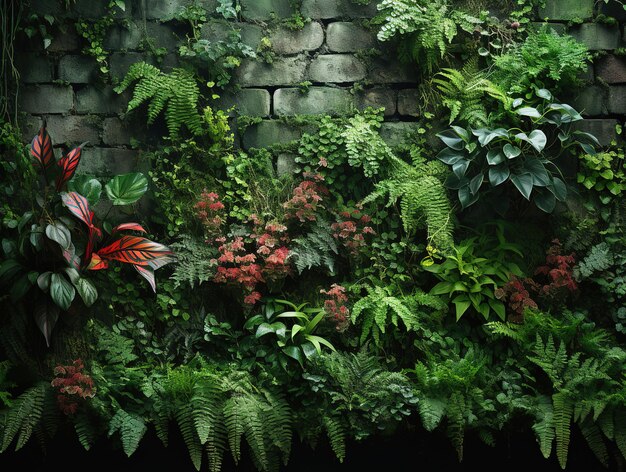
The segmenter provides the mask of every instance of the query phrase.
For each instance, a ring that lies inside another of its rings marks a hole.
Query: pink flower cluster
[[[285,245],[290,241],[286,234],[287,227],[277,223],[269,223],[265,224],[255,215],[251,215],[250,220],[254,225],[253,232],[249,235],[256,247],[252,250],[247,248],[243,237],[237,236],[231,241],[226,242],[226,238],[222,237],[214,240],[221,244],[218,248],[220,255],[214,262],[219,265],[213,282],[219,283],[240,285],[248,292],[244,299],[244,303],[248,305],[255,305],[261,298],[261,294],[256,290],[259,284],[280,280],[290,274],[291,269],[287,259],[289,255],[289,250]]]
[[[326,314],[335,325],[337,331],[342,332],[346,330],[349,324],[349,310],[347,305],[348,299],[345,287],[337,284],[332,284],[330,290],[321,290],[320,293],[325,295],[324,308]]]
[[[76,413],[79,405],[79,401],[94,397],[96,392],[92,378],[88,375],[83,373],[84,365],[81,359],[75,359],[71,365],[59,365],[54,368],[54,373],[55,377],[51,382],[51,386],[57,389],[57,400],[59,407],[64,414],[69,415]]]
[[[283,204],[286,211],[286,215],[287,219],[296,219],[303,223],[310,221],[316,221],[318,212],[324,208],[322,204],[323,196],[328,194],[328,190],[319,182],[323,181],[323,177],[319,174],[315,174],[305,173],[305,178],[293,191],[293,197]]]
[[[205,189],[200,196],[200,200],[195,204],[194,208],[198,219],[203,226],[208,239],[212,240],[219,235],[224,220],[220,213],[225,208],[223,203],[221,202],[217,193],[213,192],[209,192]]]
[[[349,252],[351,255],[356,256],[365,244],[365,235],[369,234],[374,235],[375,231],[367,224],[371,222],[371,216],[362,214],[360,210],[355,209],[350,211],[344,211],[339,214],[340,220],[332,224],[331,228],[333,232],[333,237],[339,241]]]

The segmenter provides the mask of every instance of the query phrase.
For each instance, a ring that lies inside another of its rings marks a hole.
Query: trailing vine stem
[[[14,57],[15,50],[14,43],[19,26],[23,11],[22,2],[19,0],[5,0],[0,5],[0,28],[1,32],[0,51],[0,76],[2,76],[0,90],[0,117],[5,120],[17,125],[17,104],[18,96],[19,72],[15,66]]]

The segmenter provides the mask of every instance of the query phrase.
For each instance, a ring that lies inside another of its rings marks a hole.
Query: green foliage
[[[358,320],[362,326],[360,340],[361,344],[373,339],[375,344],[379,345],[388,327],[393,326],[389,331],[397,331],[400,319],[407,331],[418,331],[420,320],[432,314],[433,311],[440,311],[446,308],[445,303],[438,297],[429,295],[419,291],[406,295],[401,295],[398,286],[384,286],[356,285],[350,289],[354,291],[365,289],[367,294],[359,299],[351,309],[351,321],[355,324]]]
[[[473,127],[487,126],[491,119],[488,108],[489,102],[484,98],[488,97],[502,106],[506,110],[510,109],[512,101],[499,86],[487,79],[485,72],[477,70],[476,61],[470,61],[460,70],[445,68],[433,77],[432,82],[440,92],[442,104],[450,110],[449,124],[457,121]]]
[[[362,167],[364,175],[370,178],[378,174],[382,162],[393,157],[392,151],[382,139],[378,132],[383,118],[381,114],[375,114],[370,118],[364,115],[357,114],[349,120],[346,128],[342,135],[345,141],[346,150],[349,164],[354,167]]]
[[[444,262],[433,264],[424,268],[428,271],[434,273],[441,281],[430,290],[430,295],[446,295],[455,307],[457,322],[471,308],[488,320],[494,315],[505,320],[505,305],[495,295],[495,289],[506,283],[511,275],[521,275],[521,271],[517,264],[508,259],[515,255],[522,256],[519,248],[506,244],[501,240],[499,246],[489,247],[484,244],[477,244],[479,238],[470,238],[453,247],[453,253],[449,254]]]
[[[119,432],[124,452],[129,457],[135,452],[138,447],[141,440],[147,431],[147,427],[142,417],[137,415],[128,413],[122,409],[118,409],[110,422],[108,436],[110,437],[117,432]]]
[[[189,235],[182,235],[180,242],[174,243],[170,245],[177,255],[177,263],[171,278],[174,282],[174,287],[188,286],[193,289],[212,279],[215,274],[215,268],[216,264],[213,260],[217,254],[214,247]]]
[[[298,273],[318,267],[327,269],[330,274],[334,273],[335,265],[335,259],[339,253],[336,240],[333,237],[330,225],[324,220],[317,218],[310,230],[302,236],[295,238],[292,242],[294,248],[290,250],[289,259],[294,261]]]
[[[441,179],[443,172],[441,165],[433,161],[429,162],[417,155],[412,166],[395,157],[391,163],[390,177],[378,183],[375,190],[363,200],[363,204],[371,202],[383,197],[387,198],[387,206],[393,205],[400,199],[400,211],[405,231],[411,233],[421,228],[427,228],[427,238],[429,243],[444,250],[450,247],[452,243],[453,220],[451,205]]]
[[[147,124],[152,124],[164,110],[169,135],[173,139],[178,137],[181,129],[184,125],[193,135],[201,135],[204,131],[203,121],[198,109],[198,104],[200,93],[196,80],[192,74],[182,69],[173,69],[171,73],[165,74],[158,68],[145,62],[133,63],[123,80],[114,90],[118,93],[122,93],[135,82],[133,97],[129,102],[127,111],[130,112],[149,100]]]
[[[382,23],[378,36],[379,41],[387,41],[396,36],[400,36],[403,40],[399,52],[401,58],[408,59],[424,65],[426,70],[431,73],[448,53],[452,42],[459,33],[459,29],[470,32],[483,21],[453,7],[449,0],[426,1],[422,0],[383,0],[378,6]]]
[[[526,94],[526,99],[533,100],[532,92],[534,88],[548,88],[556,94],[563,92],[569,92],[581,83],[579,77],[587,68],[587,62],[590,58],[586,46],[568,35],[559,35],[551,27],[545,26],[537,32],[530,32],[523,43],[515,45],[507,52],[494,58],[494,73],[492,80],[509,93],[516,95]]]
[[[43,382],[30,388],[14,400],[8,410],[2,411],[0,417],[2,420],[0,452],[5,452],[16,439],[15,450],[19,450],[27,443],[34,431],[38,427],[44,412],[44,401],[47,387]]]
[[[611,151],[602,152],[595,154],[587,154],[581,155],[579,171],[577,175],[577,182],[597,194],[602,204],[606,205],[611,203],[616,197],[620,197],[626,188],[626,168],[624,162],[624,155],[622,150],[609,150]]]
[[[493,128],[467,129],[456,126],[436,135],[447,145],[436,157],[451,167],[452,172],[446,180],[446,186],[457,191],[459,201],[464,209],[476,203],[485,192],[480,190],[486,187],[493,192],[494,199],[491,203],[503,214],[509,208],[508,196],[500,185],[510,183],[524,199],[533,201],[538,208],[547,213],[552,213],[558,201],[563,202],[567,196],[567,189],[559,169],[553,161],[563,154],[568,155],[570,147],[579,146],[585,151],[594,152],[592,144],[599,144],[596,138],[588,133],[570,130],[571,123],[582,120],[582,116],[569,105],[552,103],[552,94],[543,88],[535,92],[543,101],[539,109],[531,107],[521,107],[522,99],[513,100],[514,113],[522,117],[529,117],[531,121],[522,123],[522,128]],[[556,134],[560,137],[556,140],[548,139]]]

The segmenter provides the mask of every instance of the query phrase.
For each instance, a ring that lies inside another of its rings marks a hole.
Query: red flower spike
[[[101,249],[97,253],[100,258],[107,260],[117,260],[124,263],[143,266],[147,266],[154,270],[164,266],[174,260],[174,253],[164,245],[154,242],[142,237],[132,236],[123,236],[122,238]]]
[[[141,225],[137,223],[129,222],[130,223],[125,223],[118,225],[112,229],[111,233],[112,235],[119,231],[131,230],[145,233],[147,232]]]
[[[65,184],[72,178],[80,161],[83,146],[88,143],[84,143],[73,149],[59,159],[58,164],[61,168],[61,172],[57,178],[56,185],[57,191],[60,191]]]
[[[47,132],[45,119],[38,134],[33,139],[31,145],[30,153],[36,160],[37,165],[41,166],[44,171],[50,168],[54,163],[54,156],[51,138]]]

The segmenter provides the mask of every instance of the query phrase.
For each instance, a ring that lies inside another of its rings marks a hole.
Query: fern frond
[[[448,436],[456,450],[459,462],[463,460],[463,447],[465,427],[465,421],[466,403],[463,394],[459,392],[454,392],[450,398],[446,409],[447,421],[448,419],[447,432]]]
[[[326,415],[322,418],[322,422],[332,449],[341,464],[345,460],[346,452],[346,445],[345,441],[346,437],[346,432],[344,427],[340,420]]]
[[[188,403],[179,405],[175,412],[175,418],[184,441],[187,447],[190,458],[195,468],[199,471],[201,466],[203,448],[197,434],[194,419],[193,410],[191,404]]]
[[[552,402],[548,397],[541,397],[536,410],[536,421],[533,425],[532,428],[537,438],[541,452],[546,459],[550,457],[552,450],[552,445],[555,437],[554,416],[554,410]]]
[[[289,254],[288,259],[293,261],[299,273],[317,267],[326,268],[330,274],[334,273],[335,260],[334,257],[339,254],[337,242],[333,236],[330,224],[325,220],[318,218],[315,223],[307,234],[293,240],[293,247]]]
[[[143,418],[135,414],[127,412],[121,408],[116,411],[110,422],[108,436],[110,437],[117,432],[119,432],[123,450],[129,458],[137,449],[141,440],[147,431],[147,427]]]
[[[558,392],[552,396],[554,412],[554,425],[556,441],[556,452],[561,468],[565,469],[567,463],[567,459],[570,440],[571,428],[571,421],[573,413],[573,402],[566,393]]]
[[[74,428],[80,443],[86,451],[89,451],[95,442],[96,438],[96,431],[94,423],[94,419],[89,416],[86,412],[80,412],[73,418],[74,424]]]
[[[446,402],[438,398],[422,397],[418,404],[419,412],[422,424],[427,431],[433,431],[440,423],[446,410]]]
[[[42,417],[47,384],[41,383],[30,388],[12,402],[12,405],[4,416],[4,425],[2,435],[2,441],[0,445],[0,453],[6,450],[17,436],[15,451],[23,447],[31,436],[35,427]]]
[[[156,67],[145,62],[140,62],[132,65],[122,81],[115,91],[121,93],[137,81],[132,98],[129,102],[127,111],[130,112],[150,100],[148,108],[148,124],[152,124],[159,115],[165,110],[165,119],[171,139],[178,137],[180,130],[184,125],[193,135],[201,135],[204,131],[202,117],[198,111],[198,103],[200,92],[195,77],[189,72],[182,69],[174,69],[171,73],[166,74]]]
[[[580,425],[581,431],[589,447],[600,462],[606,467],[608,467],[609,456],[606,445],[603,439],[602,434],[598,426],[591,421],[586,421]]]

